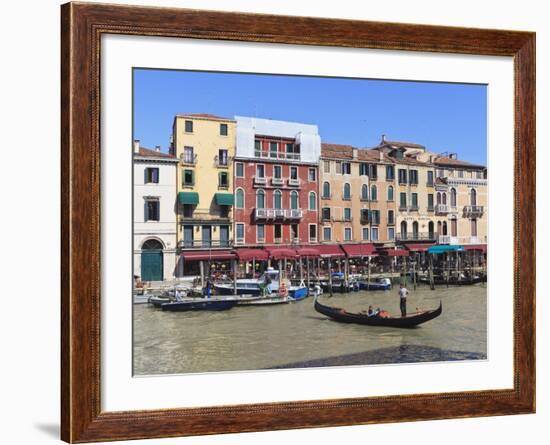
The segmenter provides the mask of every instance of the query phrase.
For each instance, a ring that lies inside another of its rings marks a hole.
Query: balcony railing
[[[435,207],[435,213],[438,214],[442,215],[443,214],[447,214],[449,211],[449,206],[448,206],[444,204],[437,204]]]
[[[441,244],[460,245],[477,244],[486,243],[486,236],[484,240],[483,238],[476,236],[462,236],[442,235],[438,235],[438,243]]]
[[[267,183],[267,179],[266,177],[254,176],[254,184],[259,185],[266,185]]]
[[[228,167],[231,163],[233,159],[233,157],[231,156],[222,156],[216,155],[215,158],[215,163],[217,167]]]
[[[283,186],[284,184],[284,179],[282,178],[278,178],[272,177],[271,180],[272,185],[277,186]]]
[[[301,219],[303,215],[302,209],[285,209],[263,208],[256,208],[254,213],[256,220],[270,220],[283,219],[288,220],[297,219]]]
[[[450,244],[451,238],[451,236],[449,235],[438,235],[438,244]]]
[[[424,232],[400,232],[395,234],[395,239],[398,241],[434,241],[436,238],[436,233]]]
[[[197,161],[197,154],[191,154],[183,153],[181,154],[180,155],[180,162],[184,164],[191,165],[195,165]]]
[[[300,153],[293,153],[277,152],[265,151],[255,150],[255,158],[263,158],[274,159],[285,160],[298,161],[302,158]]]
[[[479,217],[483,215],[484,207],[482,206],[472,205],[468,205],[463,207],[463,213],[464,217]]]
[[[178,243],[178,248],[218,248],[233,247],[233,240],[196,240],[180,240]]]
[[[288,180],[288,185],[291,186],[295,187],[299,187],[301,183],[300,179],[290,178]]]

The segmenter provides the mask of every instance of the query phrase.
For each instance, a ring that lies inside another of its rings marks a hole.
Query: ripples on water
[[[443,312],[441,316],[414,329],[400,329],[337,323],[314,311],[312,298],[289,304],[260,307],[236,307],[228,311],[164,312],[146,305],[134,305],[134,373],[138,375],[169,374],[321,366],[327,366],[483,359],[487,356],[487,337],[486,286],[477,285],[457,287],[439,287],[433,292],[427,287],[420,287],[408,297],[408,311],[436,308],[441,300],[443,304]],[[365,291],[346,294],[324,295],[321,299],[329,305],[343,307],[351,311],[366,310],[369,305],[387,310],[393,314],[399,314],[399,299],[396,288],[390,291]]]

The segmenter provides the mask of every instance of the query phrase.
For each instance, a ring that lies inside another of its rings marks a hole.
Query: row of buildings
[[[413,244],[443,244],[484,245],[487,240],[487,171],[485,166],[459,160],[455,153],[438,154],[419,144],[387,140],[383,135],[377,147],[365,148],[322,142],[316,125],[237,116],[233,119],[206,114],[181,114],[174,117],[170,153],[141,147],[138,141],[134,141],[134,274],[145,281],[165,280],[195,272],[192,260],[219,250],[218,257],[223,259],[223,252],[236,247],[362,243],[388,248]]]

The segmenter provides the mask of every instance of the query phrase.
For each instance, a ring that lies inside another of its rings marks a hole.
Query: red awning
[[[267,248],[268,253],[270,258],[275,260],[284,259],[292,259],[296,258],[296,251],[295,249],[287,248],[276,248],[271,247]]]
[[[241,261],[249,261],[254,259],[256,260],[263,261],[268,259],[269,255],[267,251],[262,249],[243,248],[241,249],[236,249],[235,251],[237,258]]]
[[[321,257],[344,257],[345,255],[344,251],[339,247],[341,246],[334,244],[330,244],[326,245],[322,245],[316,246],[315,247],[319,252]]]
[[[373,244],[369,243],[363,243],[359,244],[342,244],[342,248],[347,256],[348,258],[353,258],[376,255],[376,249]]]
[[[199,251],[185,251],[181,253],[181,257],[186,261],[205,261],[228,260],[235,259],[236,255],[232,252],[228,250],[201,250]]]
[[[384,254],[388,256],[396,257],[401,256],[409,256],[410,252],[408,250],[404,249],[385,249],[381,252]]]
[[[463,246],[465,250],[470,251],[480,251],[484,253],[488,252],[487,251],[487,246],[486,244],[482,244],[480,245],[465,245]]]
[[[409,251],[416,252],[422,252],[427,251],[428,248],[434,245],[433,243],[424,243],[420,244],[407,244],[406,246]]]
[[[321,255],[320,250],[314,247],[302,247],[297,249],[297,254],[302,257],[317,257]]]

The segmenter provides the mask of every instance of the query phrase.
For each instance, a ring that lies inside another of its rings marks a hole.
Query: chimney
[[[358,155],[358,149],[355,147],[352,148],[352,153],[353,159],[357,159]]]
[[[385,143],[386,141],[386,135],[384,134],[382,134],[382,141],[380,142]]]
[[[380,150],[379,153],[379,160],[382,161],[384,160],[384,155],[383,151]]]
[[[133,141],[133,149],[134,153],[139,153],[140,145],[140,140],[137,139]]]
[[[160,146],[158,145],[155,146],[155,151],[158,152],[160,152]]]

